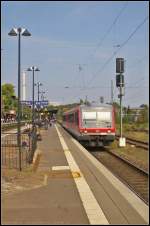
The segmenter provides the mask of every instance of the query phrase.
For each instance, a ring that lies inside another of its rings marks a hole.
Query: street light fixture
[[[38,92],[41,94],[41,98],[44,102],[44,95],[43,94],[45,94],[45,91],[40,91],[42,92]]]
[[[18,112],[17,123],[18,121],[17,126],[17,141],[19,149],[19,169],[21,172],[21,116],[20,118],[21,114],[21,102],[20,104],[21,91],[20,86],[21,88],[21,60],[20,56],[21,48],[21,35],[24,36],[31,36],[31,35],[27,29],[24,29],[20,27],[18,28],[12,28],[10,32],[7,34],[10,36],[18,36]]]
[[[35,125],[34,121],[35,119],[35,112],[34,107],[35,109],[34,96],[34,84],[35,86],[34,79],[34,72],[36,71],[40,71],[37,67],[33,66],[29,68],[28,67],[27,71],[33,71],[33,88],[32,93],[33,91],[32,96],[32,131],[34,131]]]
[[[37,104],[38,108],[38,124],[40,120],[40,116],[39,112],[40,108],[39,98],[40,90],[39,92],[39,87],[43,85],[43,84],[39,82],[34,85],[36,86],[37,84],[38,88],[38,106]]]
[[[43,84],[39,82],[34,84],[36,85],[34,86],[38,86],[38,103],[39,101],[39,93],[40,95],[39,87],[43,85]]]

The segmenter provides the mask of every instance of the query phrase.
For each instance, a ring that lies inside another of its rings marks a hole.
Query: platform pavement
[[[42,151],[42,155],[39,166],[37,172],[44,171],[45,175],[43,179],[44,186],[33,190],[25,191],[17,194],[9,195],[3,199],[2,206],[2,224],[5,225],[10,224],[8,225],[18,224],[16,225],[26,224],[24,225],[33,224],[39,225],[41,224],[45,225],[56,224],[90,224],[89,218],[87,217],[87,213],[84,206],[78,191],[77,186],[73,177],[71,173],[68,169],[64,170],[53,170],[58,166],[63,166],[68,167],[68,163],[65,155],[55,127],[54,126],[47,129],[49,130],[43,132],[42,137],[42,141],[38,143],[38,149]],[[97,183],[94,179],[93,174],[91,178],[90,171],[86,168],[86,164],[83,164],[82,168],[84,173],[90,174],[86,177],[89,177],[93,185],[92,191],[96,190],[101,197],[98,202],[104,211],[109,224],[146,224],[140,216],[135,211],[132,217],[133,211],[131,207],[127,208],[126,202],[124,203],[124,207],[129,215],[129,219],[127,219],[122,212],[113,202],[113,200],[108,200],[104,191],[104,187],[98,187]],[[76,145],[72,143],[70,136],[58,126],[59,130],[67,142],[69,149],[79,149]],[[75,159],[82,165],[83,159],[77,160],[80,156],[75,156]],[[106,202],[105,204],[101,205],[102,200]],[[78,175],[74,175],[75,178]]]
[[[61,176],[56,178],[51,179],[47,184],[40,188],[32,190],[22,192],[18,194],[9,195],[3,200],[2,205],[2,224],[5,225],[9,224],[12,225],[16,224],[19,225],[26,224],[24,225],[32,224],[36,224],[40,225],[45,224],[89,224],[89,222],[74,184],[73,178],[67,174],[66,176],[65,173],[63,178],[61,174]],[[43,153],[40,165],[38,170],[50,171],[51,166],[58,165],[67,165],[67,162],[63,153],[61,145],[59,141],[57,133],[54,127],[48,130],[43,132],[42,140],[38,145],[38,149],[42,150]]]

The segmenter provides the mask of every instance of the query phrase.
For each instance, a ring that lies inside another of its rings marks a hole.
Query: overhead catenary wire
[[[139,100],[139,96],[137,95],[135,95],[135,96],[129,99],[130,98],[126,98],[125,97],[124,102],[134,100]],[[145,93],[142,93],[139,95],[144,96],[145,95]],[[143,94],[144,94],[144,95],[143,95]]]
[[[135,68],[136,65],[143,62],[146,58],[147,59],[148,56],[146,55],[142,57],[135,62],[129,65],[128,68],[130,68],[130,70],[134,68]]]
[[[94,55],[98,48],[99,49],[101,47],[104,41],[108,35],[111,31],[112,29],[115,25],[117,21],[120,17],[127,6],[128,5],[128,1],[127,0],[117,15],[113,21],[113,22],[108,29],[98,44],[97,43],[95,50],[94,48],[94,52],[90,54],[90,58],[91,56],[95,56]]]
[[[127,6],[128,5],[128,1],[127,0],[121,9],[116,17],[113,22],[110,26],[106,32],[103,37],[97,45],[96,49],[95,49],[93,54],[90,55],[94,55],[97,50],[97,49],[101,47],[103,42],[112,29],[113,27],[116,23],[119,18],[120,17]]]
[[[144,76],[142,77],[138,80],[134,82],[134,84],[135,88],[137,84],[140,84],[138,83],[144,80],[145,80],[145,76]],[[131,84],[130,84],[131,86],[133,85]],[[129,84],[128,83],[128,85],[129,85]]]
[[[136,87],[129,87],[132,89],[128,90],[127,94],[125,90],[126,96],[129,100],[129,97],[138,96],[136,95],[140,96],[138,95],[139,93],[141,97],[141,92],[142,94],[147,92],[148,90],[148,86],[140,86],[140,85]],[[142,89],[140,92],[140,87]],[[144,91],[143,93],[143,89],[144,87]],[[126,90],[126,87],[125,88]],[[134,89],[135,88],[137,89]]]
[[[133,36],[144,23],[148,20],[148,16],[146,17],[145,17],[143,21],[139,24],[129,36],[120,46],[110,57],[104,64],[100,69],[100,70],[97,71],[90,80],[89,83],[91,84],[92,82],[97,76],[96,77],[97,73],[98,73],[102,72],[107,65],[108,63],[109,65],[109,63],[120,50],[124,47]]]
[[[108,29],[100,41],[96,46],[93,53],[91,55],[90,53],[90,56],[94,55],[94,52],[95,53],[97,49],[101,47],[105,39],[111,31],[113,27],[116,23],[119,18],[120,17],[127,6],[128,5],[128,1],[127,0],[117,15],[113,21],[113,22]]]
[[[141,22],[133,31],[128,37],[120,46],[114,53],[113,51],[113,53],[110,57],[104,64],[93,76],[89,81],[87,84],[87,85],[92,83],[97,76],[97,74],[103,71],[109,63],[120,50],[125,46],[128,42],[135,34],[142,26],[148,19],[150,17],[146,16]],[[73,96],[73,99],[76,98],[77,94],[74,98]],[[85,89],[80,90],[82,91]]]

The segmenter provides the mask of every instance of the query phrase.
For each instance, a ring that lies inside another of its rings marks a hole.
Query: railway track
[[[109,151],[108,149],[104,148],[101,151],[97,149],[94,150],[90,153],[93,155],[104,165],[114,174],[135,193],[147,204],[148,204],[148,172],[145,172],[145,171],[138,168],[134,165],[121,158],[117,155]]]
[[[149,130],[147,129],[135,129],[132,131],[138,132],[142,132],[149,133]]]
[[[127,137],[126,138],[125,136],[126,140],[127,143],[135,145],[137,147],[144,148],[142,149],[148,150],[149,144],[148,142],[141,141]],[[118,134],[117,136],[116,134],[116,138],[118,141],[120,136]]]

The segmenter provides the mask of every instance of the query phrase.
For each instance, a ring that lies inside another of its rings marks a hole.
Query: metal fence
[[[20,146],[21,154],[21,158],[20,160],[19,151],[19,147],[17,141],[18,140],[17,137],[18,137],[17,133],[10,133],[4,132],[2,133],[1,142],[1,164],[2,168],[19,169],[20,164],[21,164],[21,168],[25,168],[26,167],[31,163],[32,163],[34,152],[36,148],[37,144],[37,140],[36,133],[35,131],[34,133],[30,131],[27,132],[23,131],[25,132],[21,132],[21,148]]]

